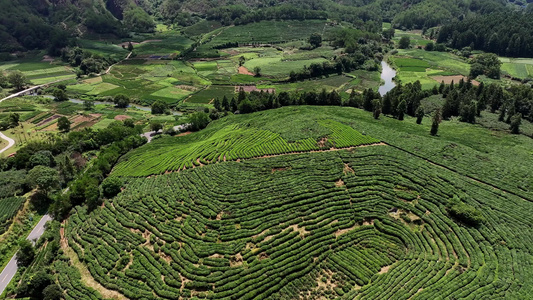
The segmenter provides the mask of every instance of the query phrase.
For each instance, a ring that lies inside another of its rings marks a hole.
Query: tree
[[[75,174],[75,167],[73,163],[68,154],[65,153],[57,158],[57,168],[59,172],[61,180],[65,183],[68,182],[74,178]]]
[[[94,101],[90,100],[85,100],[84,103],[84,109],[87,111],[93,110],[95,105],[94,106]]]
[[[394,36],[395,34],[395,30],[392,26],[391,28],[384,30],[383,30],[382,34],[385,39],[390,41]]]
[[[128,51],[131,51],[129,52],[133,51],[134,48],[132,43],[130,41],[128,44]]]
[[[214,101],[214,106],[217,111],[222,111],[222,105],[220,100],[217,96]]]
[[[482,65],[479,63],[473,63],[472,65],[471,63],[469,77],[473,79],[480,75],[483,75],[485,71],[483,65]]]
[[[60,131],[65,133],[70,131],[71,127],[71,123],[68,119],[67,117],[63,116],[58,119],[58,128]]]
[[[104,197],[111,198],[115,196],[122,191],[121,190],[121,189],[123,185],[123,181],[117,177],[108,177],[102,182],[101,186]]]
[[[383,105],[382,110],[383,114],[391,114],[392,110],[391,94],[389,93],[387,93],[383,98]]]
[[[61,290],[59,286],[56,284],[50,284],[52,285],[48,285],[43,291],[43,300],[59,300],[61,299],[63,295]]]
[[[369,88],[363,91],[363,106],[364,110],[368,111],[372,111],[372,101],[375,97],[374,98],[374,93],[372,89]]]
[[[483,53],[476,56],[472,61],[472,65],[470,73],[470,78],[475,78],[482,70],[484,75],[488,76],[489,78],[498,79],[500,78],[500,74],[501,62],[496,54],[492,53]]]
[[[207,127],[210,121],[208,114],[204,112],[195,112],[197,113],[193,113],[190,117],[191,129],[193,131],[197,131]]]
[[[19,287],[17,291],[17,296],[27,297],[29,296],[31,300],[38,299],[44,299],[43,293],[44,289],[52,283],[51,277],[46,270],[42,268],[36,272],[28,276],[29,281],[23,281]]]
[[[425,115],[424,110],[421,106],[417,108],[416,113],[417,120],[416,121],[417,124],[421,124],[424,116]]]
[[[20,119],[20,115],[17,113],[11,113],[8,118],[9,126],[14,127],[18,126],[19,124]]]
[[[378,120],[381,113],[382,105],[382,104],[380,99],[375,99],[372,101],[373,111],[373,115],[374,119]]]
[[[9,74],[8,79],[9,83],[18,91],[19,91],[23,90],[27,83],[28,82],[25,76],[20,71],[16,71]]]
[[[425,50],[428,51],[434,51],[435,49],[435,44],[431,41],[427,43],[425,47]]]
[[[322,36],[318,33],[313,33],[309,38],[309,42],[312,46],[313,48],[317,48],[321,46],[322,42]]]
[[[401,49],[405,49],[409,48],[410,44],[410,38],[407,36],[402,36],[400,39],[398,46]]]
[[[239,66],[245,65],[244,64],[246,60],[246,58],[244,56],[240,56],[239,59]]]
[[[224,95],[222,102],[222,106],[225,111],[229,111],[230,109],[230,104],[228,99],[226,95]]]
[[[89,57],[82,60],[79,66],[79,68],[81,72],[81,74],[85,74],[98,73],[105,68],[105,64],[103,60],[94,58],[95,57]]]
[[[32,188],[37,188],[41,193],[47,194],[51,190],[59,186],[59,176],[58,171],[54,169],[47,166],[38,165],[28,172],[27,179],[26,178],[28,185]]]
[[[439,125],[442,119],[441,118],[441,114],[440,109],[437,109],[434,113],[433,117],[431,130],[430,133],[432,136],[436,136],[438,132]]]
[[[29,240],[25,239],[19,243],[20,248],[16,255],[17,261],[17,265],[22,267],[26,267],[30,265],[35,257],[35,250],[32,243]]]
[[[95,209],[102,203],[100,197],[100,191],[98,187],[98,180],[91,180],[85,191],[85,200],[87,204],[88,210],[91,211]]]
[[[159,100],[158,100],[154,102],[151,107],[151,113],[154,114],[163,114],[167,112],[169,108],[166,102]]]
[[[244,99],[244,100],[240,102],[239,106],[238,106],[240,113],[246,114],[247,113],[251,113],[255,111],[255,109],[251,101],[247,98]]]
[[[151,131],[153,131],[157,133],[157,132],[163,128],[163,127],[162,123],[161,123],[157,121],[152,121],[150,124]]]
[[[125,119],[123,122],[124,126],[131,128],[134,128],[135,126],[133,119]]]
[[[255,66],[257,67],[254,67],[254,71],[255,77],[260,77],[261,75],[261,68],[259,66]]]
[[[407,108],[407,104],[406,104],[405,100],[402,100],[398,105],[397,109],[398,119],[399,120],[401,121],[404,120],[404,115]]]
[[[65,91],[65,90],[60,89],[56,89],[53,91],[54,99],[55,101],[60,102],[68,101],[69,99]]]
[[[521,125],[522,115],[521,113],[517,113],[512,116],[510,120],[510,125],[511,133],[515,134],[519,134],[520,132],[519,126]]]
[[[127,96],[122,94],[118,94],[120,95],[115,96],[113,100],[114,104],[119,108],[127,108],[130,102],[130,98]]]
[[[7,88],[9,85],[9,81],[7,77],[1,72],[0,73],[0,88]]]
[[[52,167],[54,162],[54,158],[52,153],[50,151],[46,150],[42,150],[33,154],[30,158],[29,163],[31,167],[34,167],[39,165],[43,166]]]

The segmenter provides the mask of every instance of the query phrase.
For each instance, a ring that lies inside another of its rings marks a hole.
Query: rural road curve
[[[0,138],[6,140],[8,143],[8,145],[2,149],[0,150],[0,154],[4,152],[13,146],[14,146],[15,142],[14,140],[6,136],[2,133],[0,131]]]
[[[2,102],[9,99],[19,97],[17,96],[23,95],[26,93],[42,87],[45,86],[63,81],[69,80],[73,78],[64,78],[66,79],[62,79],[47,83],[31,87],[16,93],[8,96],[4,98],[0,99],[0,102]]]
[[[11,259],[4,269],[0,275],[0,295],[2,294],[7,286],[15,275],[18,269],[16,258],[16,253]],[[47,214],[48,215],[44,215],[28,236],[27,239],[35,243],[35,241],[39,239],[44,232],[45,223],[52,220],[51,216]]]
[[[140,135],[146,137],[148,141],[149,144],[153,138],[154,135],[156,135],[156,132],[155,131],[151,131],[142,134]],[[172,128],[176,131],[179,131],[187,126],[191,125],[189,124],[185,124],[181,125],[175,126]],[[159,130],[157,133],[162,133],[162,130]]]

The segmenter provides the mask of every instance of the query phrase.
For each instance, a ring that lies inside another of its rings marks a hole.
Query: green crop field
[[[221,102],[225,95],[229,100],[235,95],[235,86],[211,86],[207,88],[192,95],[187,100],[187,102],[192,103],[197,103],[208,104],[213,100],[218,97]]]
[[[267,57],[263,58],[258,58],[250,60],[245,63],[245,67],[252,71],[258,66],[261,70],[262,75],[277,77],[288,77],[291,71],[299,71],[304,69],[304,66],[308,66],[312,64],[320,64],[329,61],[323,58],[319,58],[298,60],[285,60],[280,57]]]
[[[451,53],[446,52],[428,51],[417,49],[408,49],[406,50],[399,50],[398,54],[391,56],[389,59],[393,65],[397,68],[397,75],[396,79],[404,83],[411,83],[419,80],[425,90],[441,83],[436,81],[431,77],[436,76],[461,75],[466,76],[469,74],[470,66],[466,61]]]
[[[406,36],[410,38],[410,45],[414,47],[425,47],[431,40],[422,37],[421,32],[422,31],[409,31],[395,30],[395,37],[393,38],[395,41],[399,41],[401,37],[402,37]],[[384,29],[387,29],[385,23],[384,25]],[[389,27],[387,28],[390,28],[390,24],[388,25]]]
[[[187,48],[192,44],[191,40],[172,31],[166,31],[166,32],[152,36],[146,41],[134,46],[135,53],[141,56],[147,56],[154,57],[165,56],[174,54],[174,55],[178,54],[182,51]]]
[[[429,63],[423,60],[410,58],[403,58],[399,57],[393,59],[394,64],[402,71],[420,72],[424,72],[426,69],[430,67]]]
[[[69,248],[99,284],[128,298],[145,299],[207,298],[212,299],[296,299],[300,298],[381,299],[528,298],[532,284],[530,242],[533,237],[533,183],[529,176],[531,139],[521,136],[494,136],[490,130],[457,122],[442,123],[439,137],[429,136],[429,119],[418,126],[411,117],[402,122],[387,118],[373,120],[371,114],[353,108],[300,106],[229,117],[211,123],[204,131],[180,137],[158,139],[124,156],[111,174],[127,180],[125,190],[90,213],[83,207],[76,207],[64,229]],[[56,276],[66,293],[66,299],[102,298],[97,292],[81,285],[77,269]],[[478,226],[469,225],[451,213],[452,198],[479,214],[482,220]],[[508,156],[499,155],[504,148]]]
[[[332,27],[326,25],[326,20],[307,20],[305,21],[262,21],[245,25],[223,28],[207,45],[211,47],[224,44],[228,42],[249,43],[268,43],[283,42],[293,40],[307,39],[312,33],[319,32],[328,34]]]
[[[15,215],[22,206],[25,199],[22,197],[11,197],[7,198],[0,198],[0,234],[4,233],[10,223],[10,221]]]
[[[12,71],[21,71],[31,83],[35,85],[44,84],[60,80],[72,79],[76,77],[73,69],[58,60],[53,63],[39,61],[40,57],[33,57],[22,60],[15,63],[11,62],[7,64],[0,65],[0,71],[4,71],[8,73]]]
[[[162,139],[150,144],[150,148],[156,151],[146,151],[147,149],[132,152],[123,158],[123,162],[116,166],[114,174],[120,176],[144,176],[189,168],[194,165],[214,163],[221,161],[297,152],[306,152],[331,147],[343,148],[380,142],[378,140],[362,135],[349,127],[335,122],[322,120],[316,126],[329,133],[323,137],[328,140],[323,144],[316,138],[310,138],[288,141],[282,137],[280,133],[258,128],[243,127],[238,125],[225,124],[224,128],[214,132],[204,132],[189,135],[175,139]]]
[[[527,78],[533,78],[533,59],[529,59],[517,58],[519,59],[499,57],[502,63],[501,70],[511,76],[522,79]]]
[[[78,39],[78,43],[83,49],[95,54],[99,55],[112,57],[118,59],[124,59],[128,54],[128,50],[121,47],[109,41],[102,42],[102,41],[82,39]]]
[[[131,59],[123,62],[114,66],[109,74],[102,76],[101,80],[96,78],[79,81],[77,84],[68,86],[68,90],[78,96],[114,96],[120,94],[127,94],[140,103],[149,104],[156,100],[160,99],[172,105],[176,104],[198,89],[212,83],[199,75],[192,65],[182,61],[160,60],[153,60]]]

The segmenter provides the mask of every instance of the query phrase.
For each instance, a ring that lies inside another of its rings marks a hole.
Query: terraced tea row
[[[154,142],[138,151],[134,151],[126,155],[115,169],[114,174],[118,176],[145,176],[164,173],[166,171],[177,171],[215,162],[241,159],[298,152],[305,152],[332,148],[330,147],[343,148],[378,143],[379,140],[363,135],[347,125],[329,120],[320,120],[319,124],[328,130],[330,134],[319,141],[312,138],[303,139],[292,142],[288,142],[278,133],[257,128],[248,128],[236,125],[225,127],[204,139],[197,139],[197,133],[175,139],[166,139],[160,142]]]
[[[0,234],[4,233],[10,223],[11,220],[19,210],[22,206],[24,202],[24,197],[9,197],[7,198],[0,198]]]
[[[110,290],[115,290],[132,299],[171,299],[196,297],[214,299],[312,299],[340,297],[344,299],[445,299],[456,298],[479,299],[490,297],[520,298],[531,293],[531,252],[533,207],[531,203],[471,180],[387,146],[329,152],[311,153],[214,164],[181,172],[140,179],[131,178],[123,192],[90,214],[83,208],[77,208],[66,226],[67,243],[87,266],[95,280]],[[487,221],[478,228],[466,227],[448,216],[446,205],[454,195],[480,210]],[[65,288],[72,284],[63,275],[58,282]],[[82,299],[69,293],[70,298]]]

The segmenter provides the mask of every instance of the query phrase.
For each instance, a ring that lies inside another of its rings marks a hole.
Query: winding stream
[[[385,83],[381,86],[380,86],[378,92],[379,90],[380,95],[383,96],[395,87],[396,85],[393,80],[393,79],[396,75],[396,71],[391,67],[384,61],[381,62],[382,68],[381,79],[383,79]]]

